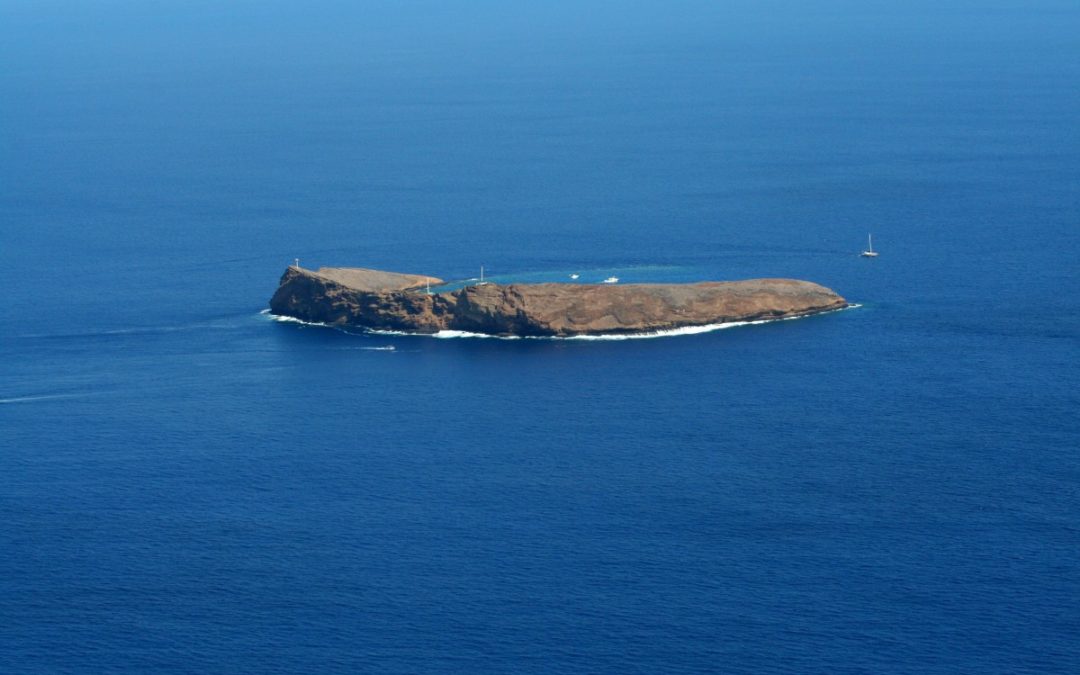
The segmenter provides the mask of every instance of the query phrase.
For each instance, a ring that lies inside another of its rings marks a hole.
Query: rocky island
[[[848,302],[832,290],[811,282],[787,279],[757,279],[740,281],[679,284],[575,284],[566,283],[506,284],[483,283],[442,292],[428,292],[427,288],[445,283],[439,278],[356,268],[320,268],[317,272],[290,265],[269,304],[272,314],[337,326],[425,333],[453,330],[504,336],[536,336],[565,337],[581,335],[644,333],[713,324],[792,318],[844,308]]]

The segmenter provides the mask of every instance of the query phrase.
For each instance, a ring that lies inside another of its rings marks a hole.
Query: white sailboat
[[[868,249],[863,251],[861,254],[862,257],[877,257],[878,253],[873,250],[872,245],[872,235],[868,234]]]
[[[489,284],[484,279],[484,268],[482,265],[480,268],[480,276],[479,281],[477,285],[481,285],[480,286]]]
[[[613,276],[603,280],[602,284],[603,283],[608,284],[613,284],[618,283],[619,279],[618,277]]]

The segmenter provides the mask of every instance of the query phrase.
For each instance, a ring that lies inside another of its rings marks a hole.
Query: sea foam
[[[328,324],[320,322],[311,322],[285,315],[281,315],[273,314],[270,309],[264,309],[259,312],[260,315],[267,317],[273,321],[281,323],[293,323],[310,326],[327,327],[333,327]]]
[[[521,336],[502,336],[483,333],[455,330],[440,330],[430,336],[440,339],[471,338],[505,339],[512,340],[521,339]]]

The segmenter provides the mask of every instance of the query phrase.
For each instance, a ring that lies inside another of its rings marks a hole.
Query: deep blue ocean
[[[34,1],[0,0],[0,673],[691,673],[1077,673],[1080,669],[1080,8],[1076,0],[543,2]],[[363,266],[460,279],[484,270],[496,281],[620,277],[622,282],[791,277],[818,281],[861,306],[831,315],[685,336],[623,341],[512,340],[363,335],[276,321],[261,312],[294,257],[304,266]],[[871,232],[880,258],[859,258]]]

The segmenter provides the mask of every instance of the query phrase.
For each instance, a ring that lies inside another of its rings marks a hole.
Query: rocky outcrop
[[[286,271],[270,303],[272,313],[312,322],[377,329],[431,333],[446,329],[501,335],[550,336],[651,332],[699,325],[796,317],[847,307],[845,299],[829,289],[810,282],[786,279],[760,279],[730,282],[705,282],[689,284],[643,284],[603,285],[548,283],[543,284],[477,285],[440,293],[427,294],[423,285],[443,283],[437,278],[350,268],[324,268],[314,272],[291,266]]]

